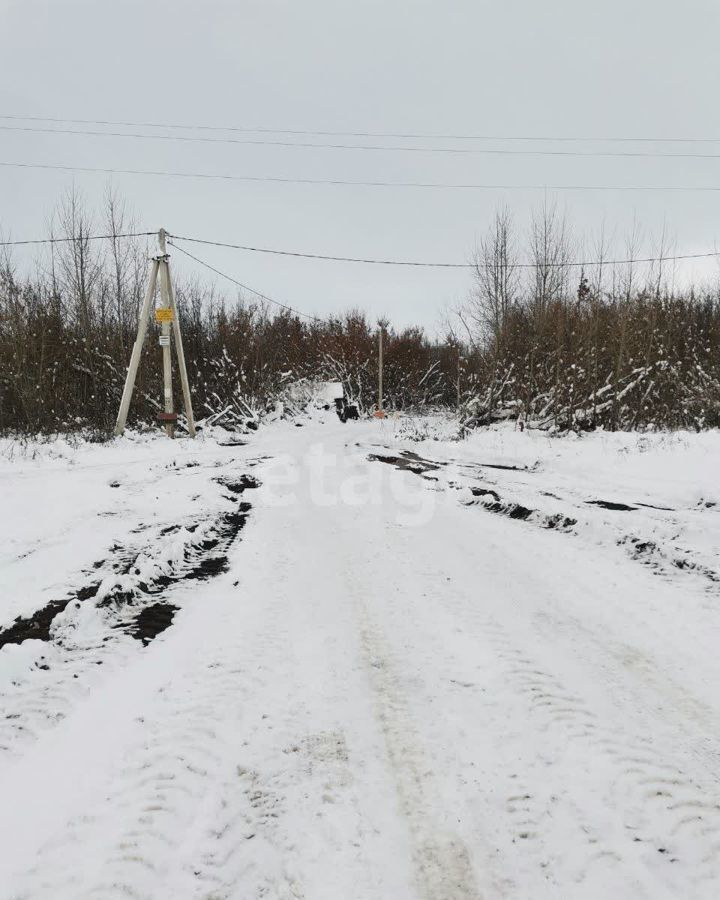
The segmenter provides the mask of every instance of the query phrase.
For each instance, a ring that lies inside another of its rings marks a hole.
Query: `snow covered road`
[[[333,418],[299,427],[279,422],[253,435],[245,446],[127,441],[38,461],[14,461],[0,469],[10,511],[3,532],[0,632],[0,898],[202,898],[338,900],[476,900],[482,898],[715,898],[720,894],[720,622],[715,501],[652,476],[658,454],[608,473],[544,461],[538,448],[501,447],[406,440],[390,422],[340,424]],[[57,601],[45,639],[30,640],[37,610]],[[2,644],[16,616],[23,616],[18,640]]]

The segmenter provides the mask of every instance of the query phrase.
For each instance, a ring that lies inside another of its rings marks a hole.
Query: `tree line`
[[[61,199],[50,225],[50,237],[64,241],[50,244],[32,275],[20,274],[8,249],[0,259],[0,433],[54,433],[89,429],[106,436],[113,429],[147,279],[148,261],[153,252],[146,240],[120,237],[137,229],[124,203],[113,192],[108,193],[101,215],[93,218],[76,190]],[[391,408],[448,404],[456,394],[447,374],[453,352],[445,342],[430,341],[421,328],[394,329],[390,323],[373,323],[359,309],[322,320],[308,320],[288,311],[275,312],[267,303],[249,301],[241,295],[229,298],[195,277],[174,282],[196,416],[234,424],[257,419],[269,406],[282,400],[291,405],[302,401],[302,385],[318,379],[342,381],[346,394],[364,412],[373,409],[377,399],[378,328],[384,328],[384,400]],[[131,411],[131,421],[151,425],[161,409],[162,385],[153,323],[145,343]],[[109,240],[95,242],[90,239],[95,232],[109,235]]]
[[[577,266],[578,249],[565,218],[552,206],[534,216],[523,243],[509,212],[501,209],[476,251],[468,300],[446,318],[443,339],[430,339],[419,326],[396,330],[389,322],[372,322],[361,309],[315,321],[239,296],[228,297],[196,277],[175,284],[197,418],[233,424],[247,423],[281,400],[289,408],[302,402],[303,386],[319,379],[339,381],[364,414],[377,404],[378,329],[384,332],[384,402],[387,409],[458,408],[467,427],[510,417],[531,426],[567,428],[704,428],[720,426],[720,299],[717,288],[676,287],[665,240],[649,266],[611,263],[602,237],[593,248],[593,266]],[[150,247],[146,239],[120,237],[136,230],[132,215],[114,192],[108,191],[101,212],[94,216],[74,189],[62,198],[50,222],[49,237],[68,239],[48,246],[31,273],[20,272],[8,248],[0,259],[0,432],[33,434],[91,430],[104,437],[112,432],[146,283]],[[151,426],[161,408],[162,386],[156,339],[152,330],[145,344],[130,421]],[[634,233],[624,251],[629,259],[638,256],[638,237]],[[111,237],[103,242],[89,239],[98,231]]]
[[[530,261],[519,264],[519,243],[510,213],[502,209],[476,251],[473,289],[468,301],[458,312],[459,327],[474,350],[478,391],[472,398],[472,418],[477,423],[509,415],[534,425],[571,429],[704,428],[720,426],[720,296],[717,283],[699,288],[686,284],[679,286],[666,236],[661,234],[651,261],[638,264],[639,233],[636,227],[622,250],[627,262],[609,261],[607,243],[601,235],[592,250],[594,262],[586,267],[575,262],[578,252],[565,219],[554,207],[544,207],[532,220],[526,250]]]

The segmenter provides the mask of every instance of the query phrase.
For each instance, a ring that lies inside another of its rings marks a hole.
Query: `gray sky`
[[[509,0],[505,2],[365,0],[253,0],[142,0],[0,0],[0,115],[181,123],[279,129],[535,136],[719,138],[716,89],[720,79],[720,5],[714,0],[606,0],[602,4],[575,0]],[[466,261],[499,202],[507,204],[524,231],[532,208],[543,202],[543,191],[465,191],[251,183],[118,175],[112,181],[134,209],[139,225],[217,240],[342,255]],[[331,179],[423,181],[495,184],[719,185],[720,159],[584,158],[372,152],[155,141],[0,131],[0,161]],[[308,312],[325,313],[361,305],[372,315],[386,314],[398,325],[417,322],[434,331],[443,308],[464,299],[471,282],[468,271],[400,269],[279,258],[210,248],[191,251],[250,285]],[[604,220],[620,256],[634,217],[643,225],[647,255],[665,221],[679,253],[713,250],[720,235],[720,193],[550,192],[581,231],[592,237]],[[0,227],[16,239],[45,236],[48,216],[63,190],[74,181],[92,203],[100,204],[108,176],[0,167]],[[720,152],[720,144],[537,144],[386,140],[397,145]],[[178,268],[190,273],[194,264],[174,256]],[[696,272],[716,271],[716,265],[693,265]],[[0,125],[33,125],[1,119]]]

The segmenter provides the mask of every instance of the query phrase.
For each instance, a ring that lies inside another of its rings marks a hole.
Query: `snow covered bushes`
[[[508,213],[500,213],[488,237],[481,242],[475,262],[475,291],[459,317],[463,330],[442,341],[431,341],[419,327],[398,331],[384,322],[384,404],[387,409],[461,408],[466,425],[482,425],[505,417],[562,429],[706,428],[720,426],[720,297],[716,291],[677,290],[663,275],[662,261],[641,275],[633,266],[598,265],[586,275],[573,261],[567,228],[552,209],[535,218],[529,233],[529,262],[518,262]],[[73,192],[59,205],[54,234],[60,240],[38,260],[33,275],[20,275],[9,257],[0,258],[0,432],[29,434],[94,430],[98,434],[112,433],[147,276],[148,239],[121,237],[135,228],[115,196],[108,196],[102,219],[94,224]],[[378,326],[359,310],[320,320],[237,297],[229,299],[196,280],[177,280],[176,291],[197,418],[240,427],[253,426],[269,408],[292,414],[302,407],[303,386],[324,380],[342,383],[345,395],[364,415],[377,404]],[[154,426],[163,392],[154,323],[146,341],[131,411],[131,422]],[[93,242],[88,236],[98,232],[117,237]]]
[[[545,208],[532,219],[524,261],[518,253],[509,213],[500,210],[487,237],[481,241],[475,260],[475,287],[458,317],[478,351],[472,357],[473,386],[468,396],[468,419],[476,425],[511,415],[542,426],[585,429],[600,426],[613,429],[664,428],[703,428],[720,426],[720,295],[716,289],[679,288],[662,240],[656,258],[637,263],[637,240],[630,240],[624,251],[628,261],[608,264],[608,250],[601,240],[595,252],[599,262],[585,266],[575,261],[574,243],[565,221],[554,208]]]
[[[143,265],[137,266],[135,253],[119,259],[78,237],[54,250],[54,259],[68,253],[67,267],[93,274],[82,280],[50,274],[21,277],[8,259],[0,263],[0,432],[33,434],[95,430],[110,435],[115,420],[137,324],[137,309],[145,287],[147,253],[135,246]],[[306,320],[284,310],[276,315],[266,303],[246,303],[241,296],[231,302],[197,281],[176,281],[176,293],[183,324],[183,337],[197,418],[243,427],[257,422],[263,412],[281,402],[289,413],[302,407],[302,390],[292,387],[319,380],[341,381],[348,399],[357,403],[362,413],[375,408],[377,385],[378,328],[358,311],[324,321]],[[384,396],[388,409],[449,402],[455,390],[446,372],[453,358],[445,346],[431,343],[420,329],[411,328],[398,333],[386,325]],[[161,406],[162,387],[155,326],[152,322],[143,352],[131,412],[133,423],[152,425]]]
[[[600,426],[613,429],[660,428],[703,428],[720,426],[720,304],[716,297],[668,296],[653,297],[640,293],[629,298],[613,299],[589,296],[553,301],[540,315],[520,303],[506,312],[498,332],[481,355],[479,379],[486,389],[475,397],[472,414],[478,422],[504,417],[508,412],[540,425],[585,429]]]

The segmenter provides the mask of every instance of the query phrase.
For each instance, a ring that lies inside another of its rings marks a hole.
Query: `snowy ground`
[[[409,420],[341,424],[332,416],[299,426],[280,421],[231,446],[225,432],[193,441],[127,438],[108,446],[55,444],[26,449],[0,442],[0,851],[0,898],[83,898],[349,900],[467,900],[479,898],[714,898],[720,895],[720,489],[717,478],[720,435],[602,435],[557,439],[500,427],[455,443],[450,425]]]

